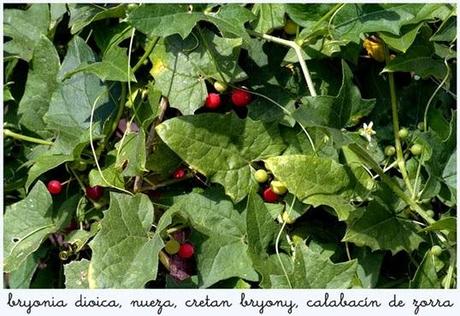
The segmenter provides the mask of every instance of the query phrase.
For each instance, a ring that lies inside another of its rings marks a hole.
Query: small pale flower
[[[364,123],[362,128],[359,131],[360,136],[361,136],[367,139],[369,143],[370,141],[371,143],[371,137],[377,133],[372,129],[373,125],[373,124],[372,120],[369,124],[369,125],[366,123]]]

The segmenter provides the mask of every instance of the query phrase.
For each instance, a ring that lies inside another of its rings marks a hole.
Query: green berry
[[[214,89],[220,93],[222,93],[226,91],[228,87],[226,83],[224,82],[219,81],[215,81],[214,84]]]
[[[443,251],[441,247],[437,245],[435,245],[430,249],[430,253],[434,256],[438,257],[442,252]]]
[[[286,193],[287,191],[287,187],[281,181],[277,181],[275,180],[271,182],[270,185],[273,192],[279,195],[282,195]]]
[[[409,134],[409,132],[407,128],[403,128],[399,130],[398,134],[401,140],[403,140],[407,138]]]
[[[292,241],[295,245],[300,244],[304,242],[304,239],[300,236],[295,234],[291,236],[291,239]]]
[[[297,32],[297,24],[291,20],[287,20],[284,26],[284,32],[289,35],[295,35]]]
[[[282,215],[282,219],[283,221],[284,222],[288,224],[293,224],[295,222],[295,218],[291,217],[288,212],[284,211]]]
[[[268,174],[265,170],[261,169],[260,169],[256,171],[254,175],[255,178],[258,183],[265,183],[268,179]]]
[[[413,145],[412,145],[410,149],[411,153],[415,156],[417,156],[421,154],[422,154],[423,150],[423,146],[420,144],[415,144]]]
[[[180,243],[176,240],[174,239],[170,239],[165,245],[165,250],[168,254],[173,255],[179,252],[180,247]]]
[[[433,216],[434,218],[434,211],[432,210],[428,210],[427,212],[426,210],[426,215],[432,218]]]
[[[386,156],[393,156],[396,152],[396,150],[394,146],[390,145],[385,147],[384,152]]]
[[[73,168],[79,171],[84,171],[88,168],[87,167],[86,163],[80,160],[79,160],[72,162],[72,168]]]
[[[425,130],[424,129],[424,123],[423,122],[419,122],[417,126],[417,128],[421,131]]]

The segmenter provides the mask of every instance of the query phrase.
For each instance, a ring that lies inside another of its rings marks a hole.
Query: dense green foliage
[[[4,270],[9,288],[198,288],[438,288],[456,287],[456,236],[456,7],[451,4],[111,4],[55,4],[5,5],[4,18]]]

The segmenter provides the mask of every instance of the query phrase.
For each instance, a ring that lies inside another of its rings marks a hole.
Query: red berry
[[[264,201],[269,203],[273,203],[277,202],[279,196],[275,193],[272,190],[270,186],[263,191],[263,197]]]
[[[252,98],[251,94],[248,91],[240,89],[234,89],[232,92],[231,97],[233,104],[238,107],[243,107],[250,103]]]
[[[184,243],[180,245],[180,248],[178,252],[178,256],[185,259],[190,258],[194,255],[195,249],[193,245],[189,243]]]
[[[99,200],[102,197],[103,193],[103,188],[99,186],[96,186],[92,187],[86,187],[86,193],[87,197],[95,201]]]
[[[173,176],[174,179],[182,179],[186,174],[186,170],[183,168],[178,168],[178,169],[174,171]]]
[[[206,100],[205,105],[205,107],[212,110],[216,109],[220,106],[221,102],[221,99],[219,94],[215,93],[209,93]]]
[[[56,180],[52,180],[48,182],[47,187],[48,191],[53,195],[59,195],[62,190],[62,185],[60,181]]]

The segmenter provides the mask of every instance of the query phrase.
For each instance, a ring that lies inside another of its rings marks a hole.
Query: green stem
[[[247,30],[249,34],[259,37],[272,42],[292,48],[295,52],[300,65],[311,96],[317,96],[317,94],[309,71],[304,59],[302,55],[302,50],[300,46],[296,42],[279,38],[266,34],[259,33],[251,30]]]
[[[12,131],[8,129],[4,129],[3,132],[5,137],[11,137],[15,139],[44,145],[49,145],[49,146],[53,145],[53,142],[41,139],[28,136],[27,136],[13,132]]]
[[[315,31],[317,27],[321,25],[321,23],[328,19],[344,4],[340,3],[338,3],[322,17],[318,20],[316,24],[313,26],[312,31],[313,32]]]
[[[398,166],[401,172],[401,174],[406,185],[411,194],[413,194],[413,189],[409,179],[407,171],[400,138],[399,135],[399,124],[398,107],[395,88],[394,77],[393,73],[388,73],[390,93],[392,114],[393,130],[394,134],[396,151]],[[388,47],[385,44],[385,58],[387,65],[390,60]]]
[[[156,37],[156,38],[150,41],[145,48],[145,52],[136,64],[132,69],[132,73],[134,73],[141,67],[144,62],[148,57],[151,53],[156,45],[159,39],[159,37]]]
[[[118,126],[118,124],[123,114],[125,106],[126,100],[126,95],[127,91],[126,87],[126,83],[121,83],[121,93],[117,111],[115,119],[112,124],[111,130],[108,134],[104,139],[102,143],[97,149],[96,153],[98,158],[105,148],[108,142],[112,135],[116,130]]]

